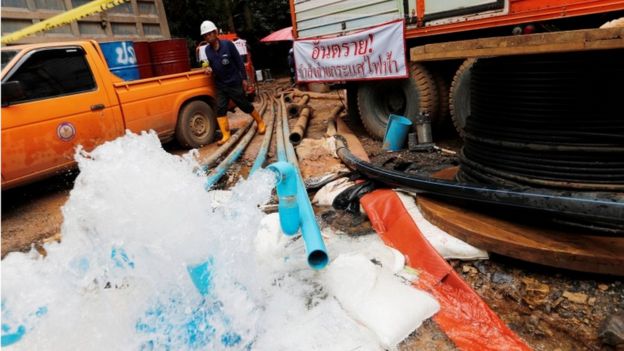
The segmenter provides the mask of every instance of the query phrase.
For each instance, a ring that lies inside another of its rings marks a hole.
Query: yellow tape
[[[15,41],[25,37],[31,35],[65,25],[69,24],[75,21],[83,18],[109,9],[129,1],[127,0],[96,0],[37,23],[15,32],[9,34],[2,37],[1,42],[4,45]]]

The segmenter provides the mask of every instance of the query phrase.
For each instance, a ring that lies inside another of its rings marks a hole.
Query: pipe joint
[[[280,224],[283,232],[287,235],[294,235],[299,229],[301,221],[299,211],[299,206],[297,200],[297,176],[295,168],[288,162],[281,161],[271,164],[266,168],[270,170],[276,175],[276,187],[278,198],[278,208],[280,219]]]

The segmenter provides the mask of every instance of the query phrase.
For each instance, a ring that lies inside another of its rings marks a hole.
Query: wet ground
[[[450,261],[453,267],[506,323],[535,350],[613,350],[623,336],[604,333],[608,319],[615,321],[614,333],[622,333],[624,321],[624,285],[621,278],[578,273],[531,264],[495,255],[488,260],[470,262]],[[62,218],[60,208],[67,200],[76,172],[69,172],[50,179],[2,193],[2,258],[10,251],[24,251],[47,240],[58,240]],[[359,138],[372,163],[393,169],[424,175],[458,164],[451,151],[458,151],[462,141],[451,132],[436,137],[436,145],[449,151],[417,152],[408,151],[389,153],[381,150],[381,143],[368,137],[358,122],[346,119],[347,124]],[[372,231],[370,224],[364,217],[331,208],[315,208],[321,226],[331,226],[350,235],[364,235]],[[429,320],[418,330],[399,346],[401,350],[455,350],[454,346],[433,321]],[[320,139],[325,132],[330,111],[338,104],[346,104],[344,94],[326,93],[327,98],[313,98],[310,102],[314,113],[305,138]],[[263,140],[256,135],[238,163],[218,186],[225,187],[237,181],[240,174],[247,173]],[[308,174],[322,174],[328,163],[325,155],[317,154],[315,161],[306,164]],[[250,117],[238,112],[232,115],[233,127],[241,126]],[[173,143],[164,147],[175,154],[185,152]],[[216,149],[214,144],[201,150],[201,155],[206,155]],[[274,145],[269,152],[268,163],[275,159]],[[291,127],[296,123],[291,119]]]

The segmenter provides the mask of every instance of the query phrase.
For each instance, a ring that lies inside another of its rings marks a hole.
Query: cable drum
[[[465,145],[460,156],[461,162],[460,179],[498,184],[517,183],[530,186],[599,191],[624,191],[624,62],[624,50],[489,58],[478,60],[471,69],[471,114],[466,123]]]

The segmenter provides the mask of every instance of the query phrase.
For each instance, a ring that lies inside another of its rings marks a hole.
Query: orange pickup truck
[[[72,42],[34,44],[1,48],[2,116],[2,190],[34,181],[75,166],[73,155],[77,146],[82,145],[87,152],[103,142],[117,138],[129,130],[135,133],[148,130],[155,130],[163,142],[175,138],[184,146],[192,148],[211,143],[216,130],[215,103],[215,89],[212,81],[202,70],[198,70],[132,81],[125,81],[110,73],[102,51],[96,41],[78,41]]]

